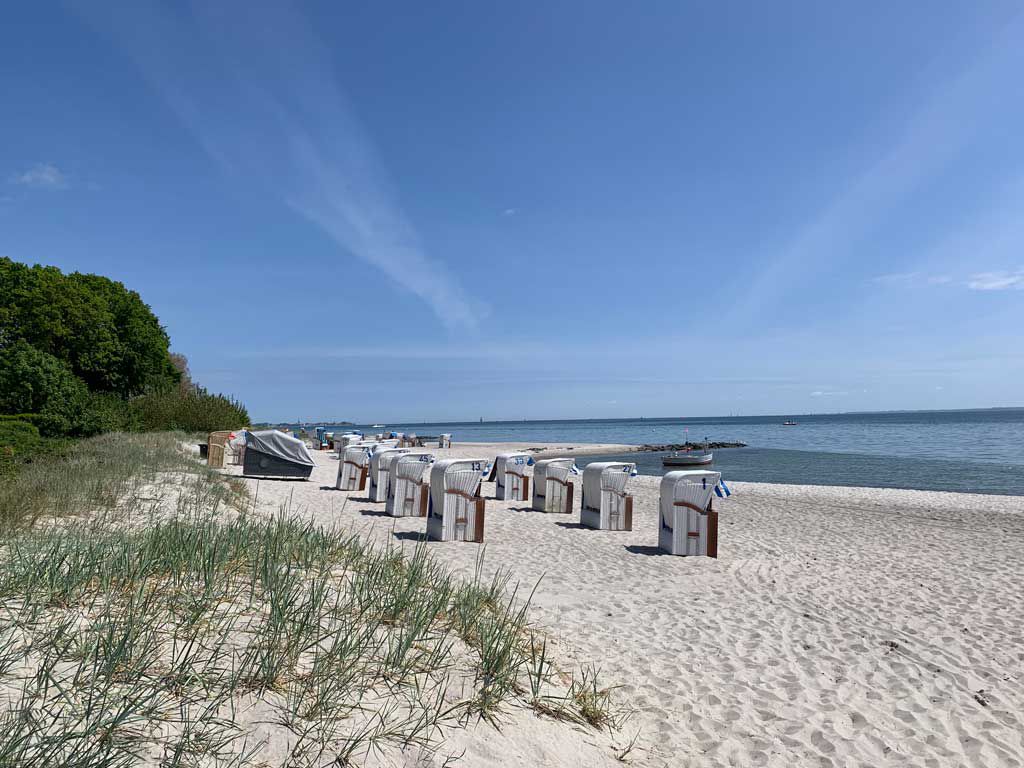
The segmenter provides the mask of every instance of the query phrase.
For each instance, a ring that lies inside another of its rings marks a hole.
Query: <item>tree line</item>
[[[229,397],[210,393],[192,381],[185,356],[170,352],[170,338],[153,312],[137,292],[128,289],[121,283],[96,274],[65,273],[54,267],[24,264],[0,256],[0,446],[4,444],[3,434],[38,434],[44,438],[80,438],[108,431],[159,430],[209,431],[242,427],[250,421],[244,406]]]

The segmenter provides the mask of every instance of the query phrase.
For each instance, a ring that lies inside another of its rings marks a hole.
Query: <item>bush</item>
[[[70,434],[81,434],[81,420],[89,401],[89,392],[84,382],[73,374],[69,366],[55,357],[20,341],[0,350],[0,413],[11,414],[36,413],[42,418],[35,424],[44,435],[52,436]]]
[[[209,432],[218,430],[239,429],[250,424],[248,413],[242,404],[224,395],[211,394],[200,388],[191,391],[167,390],[146,395],[133,399],[130,404],[132,414],[133,426],[144,431],[156,431],[179,430],[187,432]]]
[[[68,441],[43,438],[36,426],[28,421],[8,416],[0,416],[0,478],[9,477],[15,474],[19,466],[46,456],[61,454],[69,445]]]

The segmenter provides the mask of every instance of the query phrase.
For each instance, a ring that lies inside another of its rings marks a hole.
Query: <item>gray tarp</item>
[[[312,467],[315,463],[306,446],[301,440],[276,430],[264,430],[262,431],[245,433],[245,444],[247,449],[252,449],[288,461]]]

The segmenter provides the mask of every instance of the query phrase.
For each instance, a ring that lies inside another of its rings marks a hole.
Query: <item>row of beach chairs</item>
[[[427,517],[427,538],[432,540],[482,542],[484,538],[485,501],[480,492],[484,479],[495,483],[497,499],[528,502],[535,511],[566,514],[573,512],[574,486],[570,476],[579,473],[572,458],[543,459],[535,462],[528,453],[500,454],[492,464],[480,459],[435,459],[433,454],[391,444],[363,441],[353,442],[342,449],[335,488],[346,491],[367,491],[370,501],[384,502],[387,514],[397,517]],[[717,557],[718,514],[713,509],[712,496],[722,477],[718,472],[701,470],[685,470],[666,473],[660,485],[659,548],[672,554]],[[633,530],[633,496],[627,492],[628,481],[635,473],[635,464],[624,462],[597,462],[587,465],[582,473],[581,524],[589,528],[617,531]],[[533,469],[531,488],[530,465]]]

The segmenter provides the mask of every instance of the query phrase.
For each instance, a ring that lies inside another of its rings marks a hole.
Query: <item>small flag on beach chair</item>
[[[723,498],[731,496],[731,492],[728,488],[725,482],[720,480],[718,484],[715,487],[714,491],[718,497]]]

